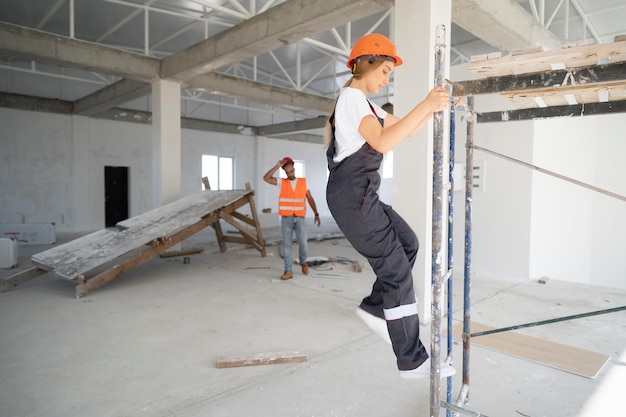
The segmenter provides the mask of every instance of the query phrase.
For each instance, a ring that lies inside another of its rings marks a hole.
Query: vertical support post
[[[464,261],[464,294],[463,317],[463,375],[462,380],[464,397],[458,400],[457,404],[462,405],[467,402],[469,395],[469,373],[470,351],[470,311],[471,305],[470,301],[471,277],[470,273],[472,241],[472,208],[473,186],[473,143],[475,119],[474,108],[474,96],[467,96],[467,107],[470,118],[467,123],[466,154],[465,189],[465,226]]]
[[[159,207],[180,198],[181,186],[181,122],[180,99],[181,86],[179,82],[159,79],[152,82],[152,157],[153,183],[153,208]]]
[[[430,380],[430,417],[439,417],[440,405],[440,380],[441,368],[440,364],[441,324],[442,278],[442,212],[443,206],[442,202],[443,194],[443,152],[444,130],[443,126],[444,114],[441,110],[434,115],[433,136],[433,173],[432,216],[432,248],[431,271],[432,297],[431,310],[432,314],[431,331],[431,351],[430,359],[431,365]],[[436,29],[435,56],[435,74],[434,85],[443,86],[445,82],[444,72],[445,68],[444,54],[445,50],[445,29],[444,25],[438,25]]]
[[[453,321],[453,248],[454,239],[453,237],[454,213],[454,184],[455,148],[455,105],[451,102],[450,111],[449,154],[449,169],[448,176],[449,180],[448,203],[448,229],[447,233],[448,237],[447,258],[448,259],[447,266],[449,275],[447,289],[447,357],[451,360],[453,353],[452,333]],[[447,377],[447,391],[446,400],[449,404],[452,399],[453,380],[452,377]],[[451,417],[453,411],[448,409],[446,413],[447,417]]]

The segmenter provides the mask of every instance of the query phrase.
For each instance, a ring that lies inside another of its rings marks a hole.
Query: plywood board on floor
[[[470,338],[471,344],[483,347],[565,371],[589,378],[595,378],[609,359],[607,355],[554,342],[539,338],[516,333],[513,330]],[[470,333],[475,333],[496,329],[489,326],[471,321],[470,328]],[[459,323],[453,327],[453,338],[462,339],[463,324]]]

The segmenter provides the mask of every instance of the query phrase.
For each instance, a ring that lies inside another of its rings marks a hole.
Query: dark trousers
[[[336,181],[330,181],[327,190],[327,201],[332,214],[341,230],[355,249],[368,260],[376,275],[371,294],[362,301],[360,307],[375,316],[386,319],[393,349],[397,359],[397,365],[400,370],[411,370],[422,364],[429,356],[419,338],[419,321],[413,284],[412,271],[419,245],[416,235],[405,221],[388,205],[381,202],[375,192],[364,190],[359,186],[360,181],[355,181],[355,177],[346,176],[342,178],[336,177]]]

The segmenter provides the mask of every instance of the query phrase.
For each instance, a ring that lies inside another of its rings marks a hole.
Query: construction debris
[[[216,365],[217,368],[225,368],[251,366],[273,364],[279,364],[299,362],[303,362],[308,360],[307,354],[302,354],[296,351],[280,351],[282,352],[262,353],[219,358]]]
[[[362,272],[362,266],[358,260],[352,260],[348,258],[342,257],[323,257],[319,256],[317,257],[307,258],[307,264],[312,267],[317,267],[327,263],[332,263],[336,262],[344,264],[348,263],[352,265],[355,272]]]
[[[180,256],[194,254],[198,254],[203,252],[203,248],[196,248],[198,249],[193,249],[181,251],[168,251],[160,254],[161,259],[162,258],[167,258]]]
[[[314,273],[316,274],[312,274],[311,277],[318,278],[329,278],[346,279],[350,279],[350,277],[345,275],[336,274],[322,273]]]

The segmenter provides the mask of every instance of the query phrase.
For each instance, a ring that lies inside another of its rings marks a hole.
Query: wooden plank
[[[142,251],[136,254],[122,262],[87,280],[82,277],[74,279],[78,284],[76,288],[76,298],[80,298],[92,290],[100,287],[126,272],[131,270],[162,252],[172,247],[197,232],[207,227],[212,223],[220,221],[216,211],[213,213],[204,217],[197,223],[177,233],[161,245],[155,246],[148,246]]]
[[[256,226],[256,224],[253,219],[247,216],[236,211],[232,211],[231,216],[239,220],[244,223],[248,224],[250,226]]]
[[[219,191],[206,190],[184,197],[180,199],[118,223],[116,226],[121,229],[154,227],[160,225],[164,230],[155,236],[166,236],[189,225],[194,223],[203,216],[215,210],[229,205],[250,193],[248,190],[237,190]]]
[[[509,331],[470,338],[471,344],[480,346],[508,354],[517,357],[590,378],[595,378],[609,359],[607,355],[546,340]],[[494,329],[495,328],[471,321],[470,328],[473,333]],[[463,328],[461,322],[453,327],[453,337],[462,340]]]
[[[501,94],[503,98],[511,99],[517,108],[529,108],[540,107],[534,99],[539,96],[547,106],[564,106],[570,104],[565,95],[571,95],[577,102],[572,104],[582,104],[597,103],[600,101],[601,93],[605,92],[608,101],[620,101],[626,99],[626,80],[619,81],[621,82],[587,85],[580,85],[553,87],[534,91],[514,92],[506,92]]]
[[[227,249],[224,238],[225,236],[222,229],[220,221],[218,221],[212,224],[213,229],[214,228],[216,235],[221,254],[222,253],[226,252]]]
[[[9,276],[1,280],[0,281],[0,292],[4,292],[14,288],[26,282],[41,276],[49,272],[33,266]]]
[[[266,257],[265,242],[262,235],[262,230],[256,207],[253,196],[251,194],[249,197],[250,210],[253,218],[253,226],[255,227],[256,231],[257,240],[261,247],[260,249],[262,257]],[[246,189],[250,190],[252,189],[250,183],[245,183]]]
[[[626,100],[619,101],[598,103],[594,103],[583,105],[549,107],[541,108],[527,108],[516,110],[511,110],[483,113],[477,114],[477,123],[501,122],[540,119],[559,117],[573,117],[605,114],[626,113]]]
[[[53,272],[60,277],[72,280],[99,266],[109,262],[144,245],[152,242],[158,244],[160,238],[167,237],[194,224],[208,214],[243,198],[252,191],[246,190],[222,191],[211,191],[207,190],[189,196],[120,223],[122,230],[115,232],[106,230],[93,233],[84,237],[33,256],[31,260],[34,264],[45,270]]]
[[[257,249],[262,250],[262,244],[258,241],[257,236],[253,235],[251,231],[242,226],[229,214],[221,212],[220,214],[221,218],[236,228],[241,234],[245,238],[243,239],[257,248]],[[234,241],[232,237],[225,236],[224,239],[228,241]]]
[[[609,86],[615,83],[619,83],[626,79],[626,62],[611,64],[580,68],[574,71],[566,70],[551,70],[542,72],[516,75],[509,75],[464,81],[457,81],[452,83],[453,88],[452,95],[457,96],[475,95],[510,92],[536,91],[559,87],[567,88],[569,86],[587,86],[591,88],[599,86]]]
[[[278,351],[280,352],[262,353],[224,357],[218,359],[216,366],[218,368],[226,368],[261,365],[291,363],[308,361],[308,355],[293,351]]]
[[[575,68],[596,65],[605,61],[614,63],[626,61],[626,42],[614,42],[612,43],[598,44],[567,48],[555,51],[549,51],[507,56],[499,58],[485,59],[472,59],[469,64],[469,68],[472,72],[483,74],[488,77],[548,71],[560,68]]]
[[[31,257],[31,262],[43,269],[49,271],[53,271],[57,262],[61,262],[61,260],[65,259],[74,254],[75,259],[78,259],[77,254],[86,247],[91,247],[99,242],[104,241],[118,234],[118,232],[110,230],[104,229],[81,237],[39,253],[35,254]],[[71,259],[64,261],[66,262],[72,261]]]
[[[198,248],[194,249],[185,250],[177,251],[170,251],[163,253],[159,254],[161,258],[168,258],[181,256],[193,254],[198,254],[203,252],[204,250],[201,248]]]

